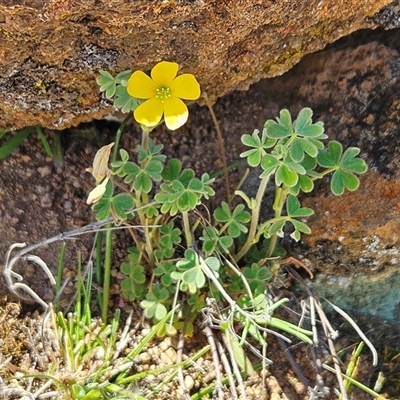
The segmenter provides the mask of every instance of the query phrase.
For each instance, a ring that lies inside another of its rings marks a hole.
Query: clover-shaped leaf
[[[136,150],[138,155],[138,162],[141,163],[153,161],[157,161],[161,163],[164,163],[166,156],[162,154],[159,154],[163,148],[164,146],[161,144],[155,144],[150,137],[147,140],[146,148],[145,149],[142,145],[137,146]]]
[[[135,265],[132,261],[121,263],[121,271],[128,276],[121,283],[121,289],[122,295],[126,298],[131,301],[142,298],[145,294],[146,288],[144,284],[146,280],[144,272],[144,267],[140,265]]]
[[[138,107],[141,102],[141,100],[135,98],[129,95],[125,86],[118,85],[115,90],[112,96],[116,95],[116,97],[113,104],[115,108],[120,109],[122,113],[126,113],[130,112],[134,110]],[[110,90],[106,92],[106,96],[108,99],[107,93],[112,93],[112,91]]]
[[[241,139],[242,143],[247,146],[252,148],[240,154],[241,158],[247,157],[247,162],[251,167],[255,167],[259,165],[263,156],[266,154],[265,149],[270,148],[274,146],[277,140],[268,138],[266,129],[264,129],[260,139],[258,130],[254,130],[252,135],[243,135]]]
[[[224,253],[228,253],[230,248],[233,244],[233,237],[225,235],[220,237],[216,228],[211,226],[207,226],[203,231],[203,235],[199,239],[203,241],[203,245],[202,250],[208,255],[213,253],[216,248],[220,251]]]
[[[125,172],[123,170],[125,165],[128,161],[129,159],[129,155],[127,151],[123,149],[120,149],[120,156],[121,160],[119,160],[111,162],[111,166],[113,169],[115,174],[119,176],[119,177],[123,177],[125,176]]]
[[[116,91],[116,83],[114,78],[108,71],[100,70],[100,74],[96,79],[97,84],[100,86],[100,91],[105,93],[106,98],[109,99],[113,97],[115,95]]]
[[[331,141],[328,145],[328,149],[319,153],[317,159],[319,165],[334,171],[331,181],[331,190],[334,195],[342,195],[345,189],[352,191],[356,190],[359,186],[359,180],[356,174],[361,174],[367,172],[367,166],[364,160],[356,157],[360,151],[358,148],[352,147],[349,148],[343,153],[342,145],[336,141]]]
[[[249,267],[245,267],[243,270],[243,274],[247,281],[252,291],[253,295],[257,296],[265,291],[266,283],[272,277],[272,273],[268,268],[264,266],[261,267],[254,263]]]
[[[132,189],[136,191],[142,191],[148,194],[151,190],[153,185],[152,181],[159,181],[162,179],[161,174],[163,167],[162,163],[156,160],[152,160],[142,168],[134,162],[127,162],[124,166],[123,172],[127,175],[124,180],[126,183],[132,183]]]
[[[115,215],[121,220],[126,220],[127,216],[126,212],[129,210],[133,209],[135,204],[133,198],[130,194],[126,193],[122,193],[113,197],[112,200],[111,205]]]
[[[314,158],[318,155],[318,149],[316,145],[312,142],[306,138],[296,137],[291,144],[289,151],[290,156],[292,160],[296,162],[300,162],[304,159],[305,153]]]
[[[194,209],[199,203],[202,196],[208,197],[208,192],[201,180],[197,178],[193,178],[187,183],[186,187],[179,178],[179,180],[175,180],[170,183],[162,183],[160,186],[160,191],[155,196],[155,201],[162,203],[161,212],[164,213],[169,212],[171,216],[177,215],[178,211],[183,212],[187,212]]]
[[[280,110],[280,116],[277,120],[277,122],[273,120],[267,120],[264,126],[268,137],[274,139],[279,139],[289,137],[293,134],[293,129],[291,117],[290,112],[286,109]]]
[[[314,212],[311,208],[303,207],[300,206],[300,202],[299,201],[295,196],[291,195],[290,194],[287,198],[286,205],[287,215],[293,218],[300,218],[309,216],[313,214]]]
[[[203,185],[203,191],[202,195],[207,199],[211,196],[213,196],[215,193],[214,189],[210,186],[215,180],[215,178],[211,178],[208,173],[203,173],[201,177],[201,181]]]
[[[167,164],[164,168],[162,172],[162,176],[163,180],[167,182],[171,182],[174,180],[178,179],[179,176],[181,171],[181,163],[179,159],[173,158],[169,160]]]
[[[201,288],[205,285],[206,280],[202,265],[196,252],[192,249],[187,249],[185,252],[185,259],[178,261],[176,265],[178,272],[174,272],[171,274],[173,279],[181,279],[182,281],[180,287],[181,291],[186,291],[192,294],[196,293]],[[206,265],[214,272],[217,278],[220,265],[219,260],[214,257],[210,257],[205,260]]]
[[[231,212],[229,207],[226,202],[222,202],[220,208],[217,208],[214,212],[214,216],[217,221],[225,223],[222,229],[223,230],[227,229],[228,234],[232,237],[238,237],[241,233],[245,233],[249,230],[244,224],[250,221],[251,215],[249,212],[244,210],[245,207],[242,203],[236,206],[233,212]]]
[[[181,230],[174,225],[173,221],[171,221],[166,225],[162,225],[160,228],[160,232],[162,235],[160,241],[162,243],[163,243],[167,240],[169,242],[176,244],[181,242]]]
[[[263,156],[261,162],[261,168],[263,169],[263,173],[259,177],[262,178],[275,172],[275,170],[279,167],[280,163],[279,159],[275,156],[270,154],[266,154],[268,155]]]
[[[313,111],[309,108],[303,108],[299,113],[293,125],[295,132],[298,136],[318,138],[326,138],[326,135],[323,135],[324,130],[323,123],[321,122],[312,123],[312,119]]]
[[[125,87],[128,85],[128,81],[131,75],[132,75],[132,71],[130,70],[125,70],[118,73],[115,78],[116,83],[120,84]]]
[[[339,166],[340,162],[340,157],[341,159],[343,149],[341,144],[335,140],[329,142],[327,149],[319,153],[317,159],[318,164],[323,167],[328,168],[334,168]]]
[[[191,294],[195,293],[201,288],[205,285],[206,280],[204,274],[198,255],[193,249],[187,249],[185,252],[185,259],[178,261],[176,265],[178,271],[171,274],[172,278],[176,280],[180,279],[181,281],[180,290],[189,292]]]
[[[173,285],[174,280],[173,280],[171,275],[175,272],[176,272],[176,266],[174,262],[170,261],[161,261],[156,263],[157,267],[155,268],[153,272],[155,276],[159,276],[161,279],[161,283],[168,289],[176,290],[175,289]]]
[[[98,221],[102,221],[108,218],[111,214],[111,206],[114,187],[113,183],[110,181],[108,181],[105,192],[99,200],[92,206],[92,210],[96,213],[96,218]]]
[[[181,241],[181,233],[180,229],[175,227],[173,221],[172,221],[165,225],[160,226],[160,235],[159,239],[155,243],[157,248],[155,249],[154,254],[157,260],[165,259],[167,258],[171,258],[175,252],[175,244],[180,243]]]
[[[290,235],[294,240],[299,241],[302,233],[309,234],[311,233],[311,229],[304,223],[294,218],[303,218],[311,215],[315,212],[311,208],[301,207],[298,199],[294,195],[289,195],[286,202],[286,208],[289,219],[287,220],[294,226],[294,230]]]
[[[295,229],[290,235],[296,242],[300,240],[301,237],[301,233],[309,234],[311,233],[311,229],[308,226],[308,225],[302,222],[295,219],[291,219],[290,222],[291,222]]]
[[[167,302],[170,298],[170,293],[165,287],[161,287],[153,286],[152,291],[146,295],[146,299],[140,302],[140,305],[144,310],[145,317],[149,319],[154,318],[159,321],[165,317],[167,313],[167,308],[163,303]]]

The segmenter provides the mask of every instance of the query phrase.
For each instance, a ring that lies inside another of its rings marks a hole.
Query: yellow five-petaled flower
[[[188,118],[188,110],[186,104],[180,99],[187,100],[197,100],[200,96],[200,86],[195,77],[191,74],[184,74],[177,76],[179,65],[176,63],[163,61],[154,66],[151,72],[151,77],[141,71],[137,71],[132,74],[128,82],[127,91],[132,97],[146,100],[135,109],[134,114],[136,121],[145,126],[150,128],[159,124],[163,116],[168,129],[175,130],[185,124]]]

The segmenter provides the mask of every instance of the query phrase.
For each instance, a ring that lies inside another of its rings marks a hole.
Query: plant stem
[[[115,143],[112,156],[112,161],[113,163],[116,159],[119,147],[121,136],[124,129],[126,125],[132,118],[132,113],[128,113],[130,114],[123,120],[118,129],[116,135],[115,139]]]
[[[247,236],[247,240],[239,252],[234,258],[237,263],[247,252],[253,243],[256,234],[262,200],[270,177],[273,174],[271,173],[262,178],[259,186],[256,197],[255,201],[255,205],[252,211],[252,216],[249,231]]]
[[[203,96],[212,118],[214,125],[216,129],[217,133],[218,144],[220,149],[223,166],[224,179],[225,181],[226,200],[230,208],[231,207],[230,194],[230,182],[226,157],[226,155],[223,138],[218,121],[215,114],[210,101],[207,94],[204,92]]]
[[[103,236],[103,231],[98,231],[96,234],[96,265],[95,269],[96,283],[100,286],[102,285],[103,277],[101,259],[102,261],[102,248],[103,240],[104,234]],[[97,291],[97,297],[101,313],[103,312],[103,295],[102,291]]]
[[[148,149],[147,142],[148,142],[149,132],[148,132],[143,129],[142,130],[142,147],[146,150]]]
[[[63,243],[61,246],[59,258],[57,266],[56,286],[55,290],[55,294],[56,298],[60,295],[61,283],[62,282],[63,268],[65,259],[66,243]],[[60,310],[60,303],[58,299],[55,306],[56,313]]]
[[[274,216],[274,218],[278,218],[282,216],[282,212],[283,206],[287,196],[287,191],[282,189],[281,187],[276,187],[275,192],[275,200],[273,206],[273,210],[275,211]],[[276,233],[271,237],[266,257],[271,257],[275,249],[278,235]]]
[[[192,236],[189,222],[188,213],[182,211],[182,216],[184,231],[186,242],[188,248],[192,246],[193,242],[192,240]]]
[[[105,324],[107,320],[109,297],[110,289],[111,269],[112,249],[112,224],[110,223],[106,225],[106,232],[105,236],[106,242],[106,247],[104,267],[103,295],[102,316],[102,320]]]

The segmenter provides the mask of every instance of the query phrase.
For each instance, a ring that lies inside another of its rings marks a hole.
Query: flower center
[[[163,102],[170,97],[171,97],[170,88],[166,87],[156,88],[156,97],[160,99],[161,102]]]

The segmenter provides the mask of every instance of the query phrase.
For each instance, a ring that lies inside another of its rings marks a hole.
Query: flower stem
[[[123,131],[126,125],[132,118],[132,113],[130,113],[122,122],[119,127],[117,131],[115,139],[115,143],[114,147],[111,161],[113,162],[116,161],[118,151],[121,137]]]
[[[186,240],[186,244],[188,248],[192,246],[193,243],[192,238],[189,221],[188,214],[187,212],[182,211],[182,216],[184,232]]]
[[[112,248],[112,224],[110,223],[106,225],[106,232],[105,236],[106,244],[105,256],[104,269],[103,292],[102,318],[103,323],[107,322],[108,307],[109,299],[110,288],[111,270]]]
[[[254,238],[256,234],[262,200],[270,177],[273,174],[271,173],[262,178],[259,186],[256,197],[255,205],[252,211],[252,216],[249,231],[247,236],[247,240],[239,252],[234,258],[236,262],[240,260],[247,252],[253,243],[254,242]]]
[[[225,181],[226,200],[230,208],[231,206],[230,185],[230,181],[229,177],[227,164],[226,155],[222,133],[217,119],[207,94],[204,92],[203,96],[212,118],[215,128],[217,132],[218,144],[220,149],[223,166],[224,179]]]
[[[275,200],[273,206],[274,212],[274,218],[278,218],[282,216],[282,212],[283,206],[287,196],[287,190],[284,190],[280,187],[276,187],[275,192]],[[267,257],[271,257],[275,249],[278,235],[275,233],[270,239],[270,240],[267,252]]]

